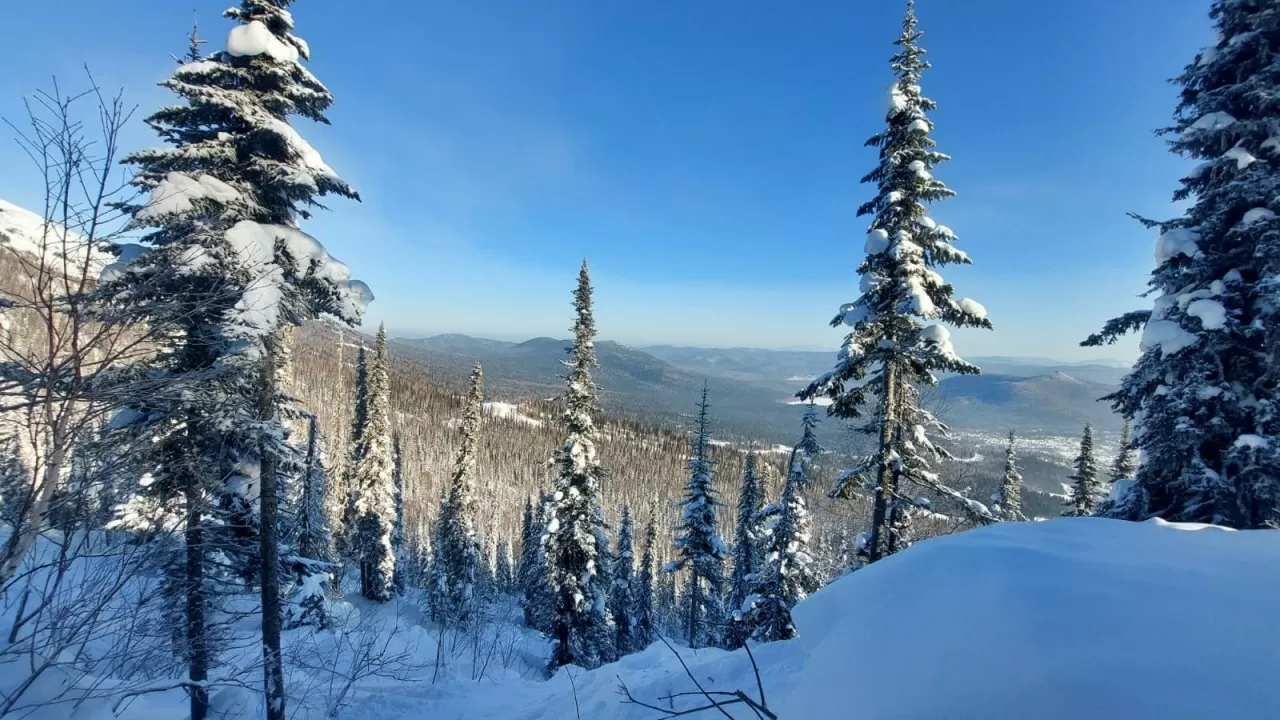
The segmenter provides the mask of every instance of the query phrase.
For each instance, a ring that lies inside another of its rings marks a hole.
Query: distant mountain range
[[[685,424],[706,381],[721,434],[730,438],[755,439],[771,442],[787,442],[798,431],[801,409],[781,403],[782,391],[720,376],[683,369],[638,349],[607,340],[595,344],[600,366],[595,374],[603,410],[669,426]],[[517,343],[476,338],[455,334],[408,340],[398,339],[393,343],[400,352],[458,375],[478,359],[484,366],[486,381],[491,396],[502,401],[529,398],[549,399],[560,395],[569,341],[543,337]]]
[[[705,380],[709,385],[713,410],[722,435],[783,443],[792,442],[802,409],[787,403],[811,377],[832,367],[834,352],[737,348],[726,349],[667,346],[633,347],[603,340],[597,344],[602,405],[608,410],[666,424],[682,424],[690,413]],[[1044,358],[972,358],[985,372],[978,376],[943,376],[931,402],[938,407],[940,415],[955,428],[996,433],[1014,428],[1028,435],[1076,435],[1086,421],[1104,432],[1118,430],[1121,421],[1098,399],[1114,390],[1127,369],[1111,362],[1067,363]],[[540,338],[518,343],[453,334],[393,341],[400,350],[459,378],[476,359],[484,364],[487,382],[499,400],[512,400],[527,397],[549,398],[558,394],[568,340]],[[828,442],[842,441],[843,432],[830,422]]]

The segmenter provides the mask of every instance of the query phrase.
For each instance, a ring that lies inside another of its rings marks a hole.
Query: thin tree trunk
[[[315,416],[309,417],[307,451],[303,474],[302,502],[303,510],[303,518],[309,523],[312,519],[309,514],[311,508],[316,503],[314,481],[314,469],[317,462],[317,422]],[[299,542],[298,553],[301,557],[310,558],[315,558],[319,556],[321,550],[311,545],[314,538],[314,529],[308,525]]]
[[[50,450],[37,484],[28,495],[29,499],[19,517],[15,528],[6,542],[3,553],[3,561],[0,565],[0,588],[7,586],[17,573],[23,561],[43,529],[53,496],[56,490],[66,455],[65,440],[62,436],[65,431],[65,422],[58,421],[53,425]]]
[[[697,630],[699,603],[699,579],[696,573],[691,570],[689,597],[690,597],[689,628],[689,643],[691,648],[697,648]]]
[[[890,554],[889,527],[891,520],[890,505],[896,479],[896,473],[890,471],[888,459],[893,437],[893,427],[896,421],[896,391],[897,379],[895,365],[891,361],[886,363],[884,396],[882,400],[882,425],[880,434],[878,456],[880,460],[877,470],[877,489],[875,494],[871,537],[869,544],[869,562],[875,562]]]
[[[279,559],[277,535],[278,495],[278,483],[276,451],[265,433],[259,445],[261,471],[259,488],[262,626],[262,636],[264,659],[264,688],[267,720],[285,720],[285,698],[281,645],[281,609],[279,593]],[[276,358],[274,349],[269,349],[263,363],[260,396],[260,418],[268,423],[276,417],[275,388]]]
[[[201,513],[201,490],[198,475],[188,467],[185,486],[186,518],[185,540],[186,550],[186,640],[189,668],[190,720],[205,720],[209,707],[208,691],[204,684],[208,673],[208,650],[205,618],[206,600],[204,592],[204,538]]]

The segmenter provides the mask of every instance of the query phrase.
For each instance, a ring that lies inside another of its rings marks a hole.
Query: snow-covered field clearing
[[[767,705],[780,718],[1093,718],[1260,718],[1280,715],[1280,623],[1275,622],[1275,598],[1280,596],[1280,533],[1086,518],[997,526],[921,542],[910,550],[838,580],[795,608],[799,639],[754,647]],[[548,681],[540,674],[549,646],[519,625],[515,606],[505,605],[479,639],[446,636],[442,644],[411,598],[382,606],[341,602],[345,632],[288,631],[285,638],[291,718],[331,717],[388,720],[499,718],[542,720],[660,717],[658,712],[621,701],[620,679],[640,701],[667,707],[666,696],[697,691],[674,655],[661,643],[592,672],[566,667]],[[83,648],[63,652],[67,665],[43,678],[30,696],[49,704],[29,709],[28,718],[71,720],[182,718],[186,698],[180,689],[142,694],[121,703],[119,692],[166,686],[166,678],[77,676],[75,654],[102,656],[129,638],[101,634]],[[261,671],[251,618],[236,627],[243,638],[214,672],[215,719],[260,717]],[[745,653],[676,647],[694,675],[708,691],[742,690],[758,700],[755,676]],[[12,654],[0,685],[7,694],[30,673],[27,662]],[[136,593],[111,610],[123,619],[136,603]],[[756,717],[746,706],[725,707],[733,718]],[[677,708],[706,703],[695,695],[675,699]],[[11,625],[16,603],[6,597],[4,630]],[[155,593],[154,584],[141,577],[132,586]],[[75,705],[66,698],[86,694],[93,699]],[[131,627],[123,621],[109,625],[118,634]]]

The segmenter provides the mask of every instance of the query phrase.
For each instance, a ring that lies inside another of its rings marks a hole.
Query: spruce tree
[[[695,648],[706,645],[717,646],[724,644],[725,624],[722,602],[724,597],[724,563],[730,554],[718,534],[718,508],[724,506],[713,483],[714,462],[710,457],[710,426],[708,392],[705,383],[698,406],[697,427],[691,440],[691,455],[688,466],[691,473],[681,505],[682,513],[675,543],[678,557],[664,568],[667,573],[689,570],[685,590],[689,646]]]
[[[1239,528],[1264,528],[1280,522],[1280,305],[1277,301],[1280,213],[1280,108],[1269,100],[1280,80],[1280,68],[1272,60],[1280,49],[1275,3],[1268,0],[1215,0],[1209,8],[1219,41],[1201,51],[1176,80],[1182,91],[1172,126],[1163,130],[1174,153],[1199,163],[1174,192],[1174,201],[1191,203],[1185,215],[1165,222],[1142,221],[1160,230],[1148,292],[1157,296],[1150,311],[1130,312],[1110,322],[1084,345],[1109,344],[1126,332],[1142,329],[1140,358],[1111,399],[1114,407],[1133,422],[1133,445],[1143,457],[1132,482],[1109,505],[1108,514],[1120,518],[1212,523]]]
[[[1134,475],[1136,465],[1134,455],[1131,432],[1131,420],[1125,419],[1123,426],[1119,447],[1111,468],[1110,479],[1112,483],[1122,480],[1131,480]]]
[[[1093,515],[1102,497],[1102,488],[1098,477],[1095,457],[1093,432],[1091,424],[1086,424],[1082,436],[1079,453],[1074,462],[1074,472],[1069,478],[1072,482],[1068,498],[1064,504],[1066,508],[1063,515],[1081,517]]]
[[[493,539],[493,533],[491,532],[483,536],[481,546],[478,587],[479,591],[478,600],[478,606],[482,606],[494,599],[497,593],[496,552],[496,546]]]
[[[532,576],[533,594],[537,599],[534,628],[549,636],[554,632],[556,597],[551,585],[551,581],[544,541],[552,511],[553,492],[543,492],[537,501],[535,520],[536,565]]]
[[[635,604],[636,582],[634,562],[634,531],[629,507],[624,506],[622,510],[617,543],[617,551],[612,566],[612,585],[609,601],[609,606],[616,629],[616,653],[619,658],[644,648],[638,639],[633,612]]]
[[[654,603],[655,599],[655,559],[654,555],[656,539],[656,510],[651,512],[645,528],[641,561],[636,575],[635,590],[631,597],[632,603],[629,613],[632,620],[634,651],[640,651],[646,648],[657,639],[658,625],[656,620]]]
[[[662,572],[657,575],[655,586],[656,598],[655,609],[655,627],[662,633],[672,634],[677,633],[682,621],[678,615],[679,604],[674,574]]]
[[[328,589],[333,577],[334,549],[325,502],[328,489],[327,476],[319,453],[317,419],[308,415],[308,441],[303,474],[297,533],[297,557],[294,561],[298,576],[285,621],[290,628],[306,625],[324,629],[330,626]]]
[[[920,78],[929,63],[924,60],[913,2],[909,2],[901,36],[891,64],[896,78],[891,88],[886,130],[870,138],[867,145],[879,148],[880,164],[862,179],[877,186],[877,195],[857,211],[874,217],[865,244],[866,257],[859,267],[861,296],[841,308],[831,324],[851,326],[833,370],[820,376],[797,395],[804,400],[824,396],[833,400],[828,413],[843,418],[861,418],[870,405],[873,415],[861,430],[876,437],[873,454],[844,475],[836,494],[862,486],[874,488],[874,511],[868,555],[873,562],[902,547],[913,501],[903,480],[959,502],[965,510],[991,520],[981,507],[940,483],[930,468],[932,461],[949,456],[929,435],[946,435],[946,427],[920,405],[917,386],[936,384],[936,371],[975,375],[980,370],[956,355],[946,326],[991,328],[984,307],[971,299],[954,300],[952,287],[936,271],[944,265],[971,263],[967,255],[954,247],[955,233],[926,215],[926,205],[955,195],[932,174],[949,157],[935,150],[928,115],[937,105],[921,95]]]
[[[576,313],[573,345],[569,349],[568,371],[561,424],[567,436],[555,457],[557,473],[543,541],[550,586],[554,595],[553,648],[549,670],[574,663],[590,670],[615,659],[615,628],[607,607],[607,569],[601,563],[609,548],[600,494],[603,471],[596,454],[597,429],[594,424],[597,389],[590,371],[597,365],[594,343],[596,329],[592,311],[592,291],[587,264],[584,259],[573,296]]]
[[[373,360],[368,369],[368,405],[366,423],[360,434],[359,444],[354,454],[358,459],[354,467],[351,509],[351,515],[354,519],[354,536],[351,549],[359,563],[362,596],[380,602],[390,601],[394,593],[395,556],[392,545],[396,513],[394,479],[394,467],[390,421],[388,374],[388,356],[385,327],[380,326],[376,338]]]
[[[300,62],[309,58],[309,46],[295,35],[286,0],[244,0],[224,14],[240,23],[229,33],[225,49],[203,60],[193,54],[162,84],[184,101],[160,109],[146,120],[170,147],[134,152],[124,160],[138,169],[132,183],[150,195],[145,202],[123,206],[147,251],[105,269],[100,298],[153,327],[173,328],[145,371],[172,390],[137,399],[137,424],[115,430],[141,432],[153,439],[147,463],[155,468],[149,493],[185,503],[185,609],[192,720],[202,720],[208,712],[207,671],[212,660],[207,642],[209,559],[215,551],[244,567],[256,564],[261,577],[268,718],[284,717],[284,695],[278,636],[279,617],[274,536],[275,484],[281,458],[290,452],[279,410],[284,400],[275,383],[283,327],[327,314],[355,324],[370,296],[364,284],[349,280],[349,271],[297,226],[324,195],[358,197],[288,123],[294,115],[322,122],[334,97]]]
[[[449,486],[438,517],[434,544],[433,573],[430,597],[434,617],[437,622],[464,626],[475,619],[484,571],[483,548],[476,532],[477,510],[475,491],[476,462],[483,405],[483,370],[477,362],[471,373],[470,385],[459,433],[460,441]]]
[[[543,606],[543,598],[538,594],[541,587],[539,576],[544,571],[540,560],[541,544],[541,529],[535,523],[534,508],[531,500],[526,499],[521,528],[521,542],[519,559],[516,570],[516,577],[521,597],[521,605],[524,623],[527,627],[541,628],[536,617]]]
[[[354,542],[355,530],[354,503],[356,483],[355,473],[360,461],[358,453],[362,452],[362,435],[367,424],[368,412],[368,359],[366,349],[362,343],[357,352],[353,394],[353,410],[346,462],[344,467],[343,484],[346,493],[341,510],[341,519],[336,539],[336,543],[341,557],[355,562],[359,560],[355,551]]]
[[[809,485],[810,466],[822,453],[815,431],[818,420],[815,406],[811,404],[807,409],[802,424],[802,438],[792,451],[787,477],[773,522],[767,528],[763,543],[764,556],[754,584],[746,623],[752,630],[754,639],[764,642],[794,638],[797,633],[791,617],[791,609],[821,585],[810,548],[811,526],[808,509],[803,494]]]
[[[1129,508],[1122,507],[1125,503],[1133,500],[1133,479],[1136,468],[1132,438],[1132,422],[1125,418],[1118,450],[1110,469],[1110,481],[1107,497],[1100,501],[1096,509],[1096,514],[1100,516],[1127,516]]]
[[[391,544],[395,566],[393,577],[396,592],[403,594],[405,589],[406,569],[407,564],[404,531],[404,493],[403,460],[400,433],[393,433],[392,441],[394,504],[395,512]]]
[[[734,540],[733,569],[730,581],[728,608],[730,623],[725,646],[730,649],[741,647],[751,635],[752,629],[747,625],[743,607],[754,591],[754,584],[762,559],[758,544],[760,540],[756,516],[762,504],[762,488],[757,472],[757,459],[754,451],[746,455],[744,471],[739,492]]]
[[[512,549],[510,541],[504,537],[497,543],[497,551],[495,577],[496,585],[498,592],[504,595],[512,593],[515,588],[514,572],[512,562]]]
[[[349,444],[352,455],[351,460],[353,464],[358,460],[356,453],[360,445],[361,437],[366,427],[368,414],[368,361],[366,349],[362,343],[357,352],[353,397],[354,410],[351,428]]]
[[[1005,452],[1006,457],[1001,486],[994,499],[997,506],[996,511],[1001,518],[1006,521],[1022,521],[1027,519],[1023,513],[1021,500],[1022,478],[1017,463],[1017,457],[1015,444],[1016,438],[1014,431],[1010,430],[1008,434],[1008,440]]]

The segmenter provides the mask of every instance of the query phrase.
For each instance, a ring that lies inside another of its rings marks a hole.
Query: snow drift
[[[1280,716],[1280,622],[1276,622],[1275,603],[1280,594],[1280,531],[1233,532],[1218,527],[1081,518],[996,526],[924,542],[899,555],[842,578],[799,605],[794,612],[801,637],[756,648],[768,703],[780,718],[963,719],[1251,718]],[[649,718],[653,711],[617,704],[615,673],[623,678],[637,698],[648,699],[695,689],[666,649],[660,646],[575,679],[584,717]],[[716,689],[741,689],[755,696],[755,680],[743,653],[681,650],[700,682]],[[574,716],[564,672],[552,680],[562,701],[535,709],[516,701],[504,717],[538,719]],[[734,717],[755,717],[739,705]]]
[[[1070,518],[1037,523],[1004,524],[922,542],[905,552],[839,579],[795,608],[799,639],[754,646],[768,705],[783,720],[1035,719],[1226,718],[1280,717],[1280,623],[1276,619],[1276,600],[1280,595],[1280,531],[1231,531],[1211,526],[1123,522],[1092,518]],[[623,703],[617,691],[620,678],[638,699],[665,706],[664,696],[696,690],[676,659],[662,643],[591,672],[565,667],[549,680],[540,678],[549,647],[527,631],[518,630],[513,660],[477,677],[462,658],[439,674],[433,670],[437,645],[412,603],[371,607],[356,599],[360,614],[390,624],[389,643],[414,657],[417,669],[394,677],[369,677],[356,684],[336,717],[405,720],[617,718],[635,720],[658,717],[655,711]],[[300,630],[286,633],[291,711],[298,720],[326,718],[322,698],[308,697],[329,681],[298,661],[344,636]],[[756,698],[756,681],[745,653],[677,648],[693,673],[708,690],[743,690]],[[174,690],[139,697],[112,713],[112,701],[81,707],[72,718],[137,720],[185,716],[184,693]],[[218,719],[261,718],[260,695],[232,686],[218,689]],[[67,705],[51,705],[39,718],[67,718]],[[756,717],[737,705],[727,710],[739,720]],[[252,641],[243,648],[246,658],[258,652]],[[699,698],[681,698],[675,706],[688,707]],[[714,711],[696,717],[724,717]]]

